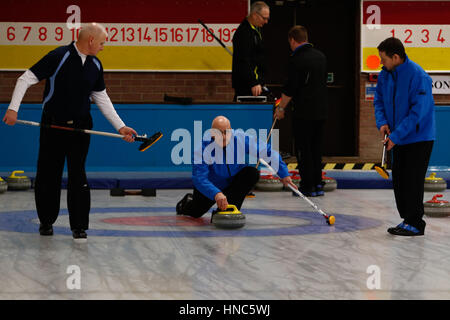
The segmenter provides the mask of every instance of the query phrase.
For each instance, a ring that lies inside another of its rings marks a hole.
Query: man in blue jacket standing
[[[393,150],[392,178],[396,205],[403,222],[397,226],[388,229],[389,234],[404,236],[413,236],[424,235],[426,223],[422,218],[424,214],[423,198],[424,190],[424,182],[435,137],[435,113],[434,100],[432,94],[432,80],[420,66],[409,59],[400,40],[396,38],[388,38],[379,44],[378,48],[383,68],[379,75],[374,102],[376,125],[380,132],[387,150]]]
[[[218,116],[212,121],[211,141],[203,141],[202,148],[195,150],[192,176],[194,191],[185,195],[181,201],[177,203],[176,210],[178,215],[186,215],[198,218],[202,216],[216,203],[219,210],[225,210],[228,204],[234,204],[239,210],[246,196],[259,180],[259,172],[256,168],[245,163],[246,156],[252,154],[252,150],[260,156],[265,150],[265,155],[271,159],[271,165],[276,170],[284,185],[290,184],[294,186],[288,172],[286,165],[275,151],[270,149],[270,145],[257,147],[250,137],[231,129],[230,121],[225,116]]]

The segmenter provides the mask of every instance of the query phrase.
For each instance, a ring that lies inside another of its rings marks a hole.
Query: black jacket
[[[327,117],[327,80],[326,57],[322,52],[316,49],[311,44],[307,43],[295,49],[289,59],[288,79],[282,90],[285,95],[293,98],[294,110],[293,114],[295,118],[309,120],[325,120]]]
[[[246,18],[237,29],[233,37],[232,82],[232,86],[237,92],[248,91],[254,86],[258,84],[264,84],[264,56],[261,32],[258,27],[254,30]]]

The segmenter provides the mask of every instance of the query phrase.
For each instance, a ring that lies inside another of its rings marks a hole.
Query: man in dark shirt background
[[[276,110],[274,117],[278,119],[284,119],[284,109],[292,99],[293,103],[293,128],[299,171],[301,179],[300,190],[305,196],[324,196],[322,180],[322,161],[321,156],[322,150],[322,140],[325,122],[327,118],[327,82],[326,59],[323,53],[316,49],[308,41],[308,36],[306,28],[302,26],[293,26],[288,33],[288,41],[293,52],[289,60],[288,79],[282,90],[281,102]]]
[[[270,9],[268,5],[260,0],[251,5],[250,13],[238,27],[233,37],[232,85],[235,91],[234,102],[237,96],[259,96],[263,92],[264,78],[264,54],[261,29],[269,20],[270,16]]]

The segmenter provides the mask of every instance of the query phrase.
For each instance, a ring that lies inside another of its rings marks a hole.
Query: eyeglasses
[[[262,19],[268,22],[270,18],[271,17],[266,17],[262,16],[259,12],[256,12]]]

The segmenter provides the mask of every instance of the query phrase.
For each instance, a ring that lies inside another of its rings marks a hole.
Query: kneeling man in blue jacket
[[[295,187],[289,175],[287,167],[278,153],[271,149],[271,145],[259,142],[240,131],[231,129],[230,121],[225,116],[218,116],[212,121],[211,141],[203,141],[201,149],[195,150],[192,172],[192,178],[194,186],[193,193],[186,194],[176,207],[177,214],[191,216],[197,218],[203,216],[216,203],[219,210],[225,210],[228,204],[235,205],[239,210],[247,194],[252,190],[259,179],[259,171],[253,166],[248,165],[245,160],[251,154],[264,157],[276,171],[285,187],[289,184]]]
[[[378,49],[383,67],[378,78],[374,102],[376,123],[386,145],[386,150],[392,150],[393,155],[392,172],[392,177],[394,193],[397,209],[403,221],[397,226],[387,229],[390,234],[402,236],[419,236],[424,234],[426,223],[422,218],[424,214],[423,198],[424,194],[424,182],[435,137],[435,109],[432,91],[432,81],[429,75],[417,64],[410,60],[406,54],[402,42],[396,38],[388,38],[379,44]]]

